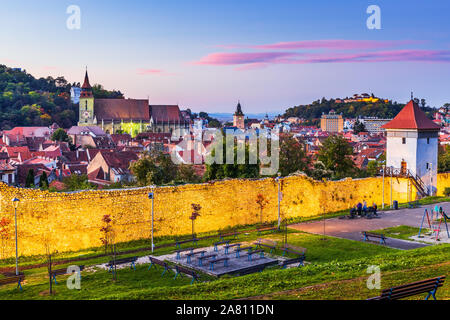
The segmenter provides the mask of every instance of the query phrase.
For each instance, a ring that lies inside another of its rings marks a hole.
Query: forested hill
[[[284,117],[298,117],[303,118],[309,122],[317,122],[323,113],[329,113],[330,110],[334,109],[339,115],[341,112],[344,118],[371,117],[385,118],[387,119],[395,117],[398,113],[405,105],[390,101],[387,103],[381,101],[373,103],[367,102],[336,103],[333,99],[328,100],[324,98],[321,100],[317,100],[310,104],[306,105],[301,105],[290,108],[285,111]],[[417,99],[417,101],[423,111],[431,118],[435,109],[427,106],[425,99]]]
[[[78,106],[72,104],[70,98],[70,90],[72,86],[79,85],[79,83],[70,83],[63,77],[54,78],[50,77],[36,79],[31,75],[22,70],[14,68],[9,68],[4,65],[0,65],[0,130],[6,130],[18,126],[48,126],[55,122],[61,127],[66,128],[76,124],[78,120]],[[94,98],[123,98],[123,94],[119,91],[110,91],[106,90],[100,85],[93,85]]]

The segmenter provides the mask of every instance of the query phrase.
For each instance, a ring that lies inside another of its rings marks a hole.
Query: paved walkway
[[[425,209],[433,209],[436,203],[431,205],[426,205],[413,209],[403,209],[379,212],[380,219],[365,219],[361,218],[355,219],[345,219],[333,218],[325,220],[325,234],[331,236],[360,241],[364,240],[360,232],[365,231],[374,230],[405,225],[419,228],[422,218]],[[289,227],[298,230],[316,234],[323,234],[324,230],[324,223],[321,219],[316,221],[308,222],[292,225]],[[390,238],[386,241],[389,247],[407,250],[427,246],[428,244],[398,239]],[[445,212],[450,212],[450,202],[437,203],[437,206],[442,206]]]

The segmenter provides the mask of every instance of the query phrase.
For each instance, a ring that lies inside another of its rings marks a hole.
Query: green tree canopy
[[[332,135],[325,139],[319,150],[318,159],[320,161],[324,164],[326,169],[333,171],[333,178],[338,179],[351,176],[355,173],[355,166],[353,161],[351,157],[353,153],[353,150],[349,143],[341,136],[337,135]]]

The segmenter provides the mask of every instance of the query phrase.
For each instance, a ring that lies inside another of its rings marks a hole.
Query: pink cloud
[[[285,59],[285,58],[298,56],[301,54],[289,52],[263,52],[261,53],[213,53],[206,56],[202,58],[198,61],[193,63],[199,65],[233,65],[248,64],[271,63],[278,63]]]
[[[163,70],[157,69],[138,69],[137,72],[137,74],[142,75],[157,75],[164,76],[175,75],[175,73],[169,73]]]
[[[259,45],[239,44],[218,45],[214,47],[225,49],[250,48],[254,49],[271,50],[283,50],[306,49],[323,49],[346,50],[363,50],[396,47],[406,45],[423,43],[424,41],[403,40],[399,41],[390,41],[368,40],[354,40],[332,39],[327,40],[309,40],[301,41],[281,42],[270,44]]]
[[[450,62],[450,50],[405,50],[380,51],[359,53],[338,53],[334,52],[326,53],[307,53],[285,52],[270,52],[248,53],[215,53],[207,55],[193,64],[202,65],[208,65],[225,66],[240,65],[239,70],[245,70],[259,68],[267,66],[271,64],[302,64],[325,63],[347,63],[364,62],[368,63],[373,62],[409,62],[413,61],[430,62]]]

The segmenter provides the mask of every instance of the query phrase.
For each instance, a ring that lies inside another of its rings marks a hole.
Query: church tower
[[[78,126],[87,126],[96,125],[96,119],[94,115],[94,98],[91,85],[90,86],[87,70],[86,70],[84,82],[81,88],[80,98],[79,105],[79,119]]]
[[[245,129],[245,125],[244,114],[243,114],[240,102],[239,101],[236,110],[236,111],[233,116],[233,126],[238,128],[239,129],[243,130]]]
[[[412,99],[399,113],[395,118],[388,123],[381,127],[386,130],[387,142],[387,149],[386,166],[389,168],[399,169],[399,172],[404,175],[408,174],[415,179],[423,181],[424,193],[431,195],[436,193],[437,182],[438,138],[440,127],[427,117],[414,100]]]

